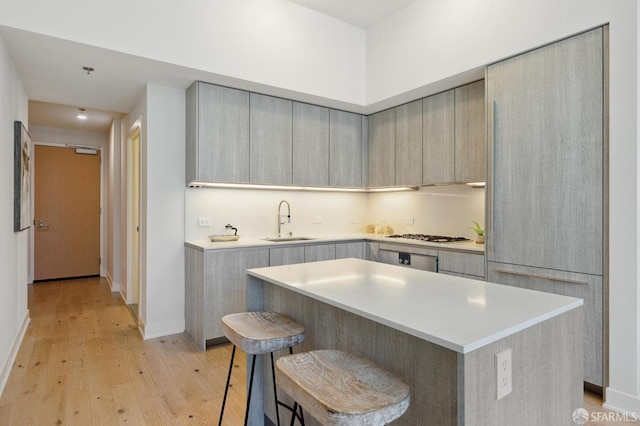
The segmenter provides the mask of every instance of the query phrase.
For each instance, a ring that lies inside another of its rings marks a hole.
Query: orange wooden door
[[[99,149],[96,155],[75,153],[77,149],[36,145],[34,159],[34,280],[38,280],[99,275],[100,271],[100,153]]]

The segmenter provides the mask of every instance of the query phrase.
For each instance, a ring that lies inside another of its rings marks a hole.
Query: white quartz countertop
[[[439,274],[357,259],[341,259],[327,261],[262,268],[249,269],[247,274],[342,309],[463,354],[467,353],[553,317],[583,305],[583,300],[569,297],[469,279]]]
[[[358,233],[354,234],[312,235],[303,235],[310,239],[298,241],[274,242],[255,237],[251,238],[240,237],[239,241],[229,242],[212,242],[208,240],[195,240],[185,242],[185,245],[196,249],[203,250],[235,249],[256,248],[272,248],[290,245],[301,245],[331,243],[337,243],[355,241],[371,241],[388,244],[395,244],[419,246],[429,248],[447,250],[459,250],[482,253],[484,252],[484,244],[477,244],[473,241],[467,241],[444,243],[426,242],[422,241],[394,238],[388,238],[384,235],[364,233]]]

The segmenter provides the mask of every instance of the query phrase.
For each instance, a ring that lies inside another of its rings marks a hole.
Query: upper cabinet
[[[395,185],[419,185],[422,181],[422,170],[423,166],[422,162],[423,152],[423,104],[421,100],[395,107]]]
[[[188,90],[186,99],[187,109],[186,120],[186,183],[196,181],[219,182],[249,182],[249,92],[199,82],[195,82]]]
[[[275,184],[283,185],[361,187],[367,186],[367,117],[361,115],[265,95],[238,90],[196,81],[186,92],[186,184],[196,181]]]
[[[393,108],[369,116],[368,163],[369,168],[368,179],[368,185],[372,187],[390,186],[395,185],[396,153],[396,146],[395,142],[396,134],[396,110]]]
[[[485,98],[485,87],[484,80],[455,88],[455,182],[476,182],[485,180]]]
[[[292,101],[269,96],[251,93],[250,98],[250,181],[255,183],[292,184]]]
[[[330,182],[329,177],[329,136],[330,132],[329,117],[329,109],[308,104],[293,102],[293,185],[329,186]]]
[[[187,91],[187,145],[186,149],[187,181],[252,183],[309,186],[358,187],[376,187],[484,181],[485,155],[484,108],[484,81],[480,81],[380,112],[367,117],[361,115],[259,94],[198,82],[194,83]]]
[[[479,81],[374,114],[369,117],[369,186],[431,185],[436,184],[485,181],[485,131],[484,80]]]
[[[363,181],[363,151],[366,146],[366,131],[363,132],[363,119],[362,115],[336,110],[330,110],[329,141],[329,166],[329,183],[331,186],[348,187],[361,187],[367,185]]]
[[[450,90],[423,99],[423,115],[422,119],[423,129],[423,170],[422,183],[428,185],[440,183],[446,183],[455,181],[455,106],[455,90]]]

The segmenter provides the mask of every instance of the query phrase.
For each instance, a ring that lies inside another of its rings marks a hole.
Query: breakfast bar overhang
[[[573,425],[572,413],[583,404],[583,303],[580,299],[356,259],[341,259],[248,270],[247,298],[250,311],[276,311],[287,315],[307,326],[307,339],[296,348],[296,352],[318,349],[340,349],[369,359],[410,383],[411,403],[406,414],[393,423],[399,425]],[[253,393],[250,424],[257,425],[276,417],[272,405],[263,401],[272,401],[270,370],[264,371],[259,359],[257,379]],[[498,399],[496,355],[511,349],[511,392]]]

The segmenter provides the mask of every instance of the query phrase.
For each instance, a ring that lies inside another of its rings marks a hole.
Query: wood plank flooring
[[[29,286],[29,305],[31,321],[0,402],[0,426],[81,425],[217,425],[231,351],[230,344],[210,348],[203,354],[182,334],[142,341],[129,309],[116,294],[111,293],[104,278],[85,279],[48,282]],[[241,425],[244,417],[246,375],[244,353],[238,350],[225,415],[224,425]],[[585,393],[585,407],[589,412],[606,413],[596,395]],[[597,421],[586,424],[597,426],[640,424],[640,422]]]
[[[146,341],[142,340],[129,310],[117,294],[111,294],[105,279],[92,278],[34,284],[29,287],[29,305],[31,322],[0,402],[0,425],[210,425],[217,424],[231,352],[230,344],[209,349],[205,354],[200,353],[185,335],[180,334]],[[238,350],[225,415],[225,425],[242,424],[244,417],[245,391],[245,356]]]

